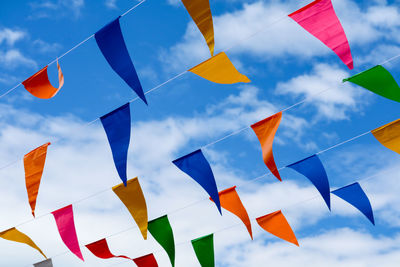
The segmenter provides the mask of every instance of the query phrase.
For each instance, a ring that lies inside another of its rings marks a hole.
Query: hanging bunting
[[[200,149],[173,161],[174,164],[181,170],[187,174],[203,187],[206,192],[208,193],[215,203],[218,209],[221,214],[220,200],[219,199],[218,191],[213,173],[210,165]]]
[[[336,190],[332,191],[332,193],[341,198],[353,206],[365,215],[370,221],[374,226],[375,224],[374,220],[373,211],[370,202],[367,196],[361,187],[358,182],[357,182],[350,185],[340,188]]]
[[[167,216],[168,215],[163,216],[148,222],[148,229],[151,234],[154,238],[164,249],[167,253],[171,262],[172,266],[175,266],[175,246],[173,232]]]
[[[286,167],[293,169],[308,178],[313,184],[322,196],[329,209],[330,209],[330,190],[329,181],[326,172],[322,163],[317,155],[312,155],[314,156],[309,157],[298,162],[292,164]]]
[[[32,239],[25,234],[21,232],[14,227],[13,227],[0,233],[0,238],[6,239],[7,240],[16,242],[23,243],[35,249],[47,259],[46,255],[42,252],[42,251],[32,240]]]
[[[112,152],[113,157],[116,168],[120,178],[123,182],[126,187],[127,180],[127,158],[129,145],[130,141],[131,127],[130,107],[128,103],[101,117],[100,119],[107,136]]]
[[[65,207],[52,212],[55,219],[58,230],[62,239],[64,243],[69,249],[73,253],[79,258],[84,261],[79,245],[75,227],[73,213],[73,208],[71,204]]]
[[[127,259],[132,260],[132,259],[126,256],[121,255],[119,256],[112,254],[108,246],[108,244],[105,238],[95,242],[85,245],[91,252],[93,254],[97,257],[102,259],[119,258],[123,258]]]
[[[355,84],[360,86],[374,93],[394,101],[400,102],[400,89],[397,83],[389,71],[387,71],[382,65],[378,65],[374,67],[365,71],[343,80],[344,83],[348,81]]]
[[[193,247],[197,258],[201,266],[202,267],[213,267],[215,266],[213,237],[213,234],[209,234],[211,235],[204,236],[191,241]]]
[[[23,82],[22,83],[27,91],[36,97],[43,99],[48,99],[54,97],[62,87],[64,83],[64,77],[57,59],[59,87],[57,88],[53,87],[50,82],[48,76],[47,70],[48,66],[46,66],[35,74]]]
[[[32,214],[35,218],[35,212],[36,202],[41,180],[46,158],[47,152],[47,147],[51,144],[49,142],[33,150],[24,156],[24,160],[25,180],[29,203],[31,208]]]
[[[396,152],[400,154],[400,119],[399,119],[392,122],[371,131],[371,132],[376,139],[384,146],[391,150]]]
[[[299,244],[295,235],[293,231],[280,209],[279,211],[274,212],[258,218],[256,218],[257,223],[265,230],[273,235],[274,235],[284,240],[299,246]]]
[[[213,21],[210,6],[209,0],[182,0],[183,3],[188,12],[195,23],[204,37],[209,48],[212,57],[214,53],[214,36]]]
[[[133,259],[133,260],[137,266],[138,267],[158,267],[157,261],[156,260],[153,254],[150,254],[143,256]]]
[[[51,259],[48,259],[44,260],[44,261],[33,264],[34,266],[35,267],[53,267],[52,261]]]
[[[147,104],[147,101],[134,66],[132,61],[129,55],[122,33],[119,20],[121,18],[119,17],[95,33],[95,39],[98,46],[103,55],[113,70],[130,86],[143,101]]]
[[[268,168],[274,175],[278,180],[282,181],[274,160],[272,148],[274,138],[277,130],[280,124],[282,116],[282,112],[280,112],[267,118],[252,125],[251,127],[257,136],[261,145],[262,150],[262,154],[264,162]]]
[[[311,34],[322,42],[336,53],[343,62],[347,65],[349,69],[353,69],[353,61],[348,41],[345,33],[332,5],[331,0],[315,0],[315,1],[289,15],[288,16],[298,23],[302,27]]]
[[[222,52],[192,68],[187,70],[203,78],[215,83],[224,84],[232,84],[241,82],[245,83],[249,83],[250,81],[246,76],[238,72],[237,70],[224,52]]]
[[[227,210],[235,215],[243,222],[247,229],[250,235],[251,239],[253,239],[252,232],[251,223],[247,212],[241,201],[239,196],[236,190],[236,186],[229,188],[219,192],[220,204],[221,202],[221,207]],[[211,197],[210,200],[212,200]]]
[[[145,240],[147,239],[147,233],[148,217],[147,210],[146,201],[141,188],[137,177],[129,180],[128,179],[127,186],[125,186],[122,183],[112,188],[114,192],[119,198],[127,208],[133,218],[138,226]]]

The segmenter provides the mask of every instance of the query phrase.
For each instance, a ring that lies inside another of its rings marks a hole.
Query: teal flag
[[[214,253],[213,234],[211,234],[191,241],[196,255],[198,260],[202,267],[213,267],[215,266]]]
[[[175,245],[174,241],[173,232],[167,216],[168,215],[163,216],[148,222],[148,230],[154,238],[164,249],[167,253],[170,259],[172,266],[175,266]]]

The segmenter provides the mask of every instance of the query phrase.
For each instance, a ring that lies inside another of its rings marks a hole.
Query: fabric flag
[[[253,240],[251,223],[247,212],[236,190],[236,186],[233,187],[229,188],[219,192],[220,204],[221,202],[221,207],[227,210],[235,215],[243,222],[247,229],[251,237]]]
[[[374,226],[375,224],[374,220],[373,211],[370,202],[367,196],[361,187],[358,182],[357,182],[350,185],[340,188],[336,190],[332,191],[332,193],[341,198],[353,206],[365,215],[370,221]]]
[[[204,37],[209,48],[212,57],[214,53],[214,36],[213,21],[210,6],[209,0],[182,0],[183,3],[188,12]]]
[[[35,216],[35,212],[36,202],[41,180],[46,158],[47,152],[47,147],[51,144],[49,142],[33,150],[24,156],[24,160],[25,180],[28,197],[29,202],[33,216]]]
[[[213,234],[208,235],[191,241],[193,247],[197,258],[201,266],[202,267],[214,267],[215,265],[214,253]]]
[[[258,218],[256,218],[257,223],[265,230],[273,235],[274,235],[280,238],[296,245],[299,246],[299,244],[295,235],[293,231],[280,209],[279,211],[274,212]]]
[[[130,107],[128,103],[105,115],[100,118],[108,139],[111,148],[114,161],[116,168],[120,178],[123,182],[126,187],[127,180],[127,158],[131,132],[131,124]]]
[[[353,61],[348,41],[345,33],[332,5],[331,0],[315,0],[315,1],[289,15],[296,22],[307,31],[322,42],[336,53],[343,62],[347,65],[349,69],[353,69]]]
[[[167,216],[168,215],[163,216],[148,222],[148,229],[151,234],[154,238],[164,249],[167,253],[171,262],[172,266],[175,266],[175,246],[173,232]]]
[[[126,187],[122,183],[112,188],[114,192],[119,198],[127,208],[133,218],[137,224],[145,240],[147,239],[147,235],[148,215],[147,210],[146,201],[141,188],[137,176],[136,178],[128,180]]]
[[[98,46],[103,55],[113,70],[130,86],[143,101],[147,104],[147,101],[133,63],[129,55],[122,33],[119,20],[121,18],[119,17],[95,33],[95,39]]]
[[[26,244],[31,247],[35,249],[47,259],[46,255],[42,252],[42,251],[32,240],[32,239],[25,234],[21,232],[14,227],[13,227],[0,233],[0,237],[7,240],[17,242]]]
[[[173,161],[176,166],[191,177],[204,188],[204,189],[210,196],[215,203],[220,213],[221,213],[220,201],[217,187],[215,179],[210,165],[200,149]]]
[[[22,83],[27,91],[36,97],[43,99],[48,99],[54,97],[62,87],[64,83],[64,77],[59,64],[57,60],[58,76],[59,84],[58,88],[53,87],[50,82],[48,76],[47,70],[48,66],[46,66],[35,74],[23,82]]]
[[[71,204],[65,207],[52,212],[56,222],[58,230],[62,239],[64,243],[69,249],[73,253],[79,258],[84,261],[79,245],[75,227],[73,213],[73,208]]]
[[[252,125],[251,127],[257,136],[261,145],[262,150],[262,154],[264,162],[268,168],[274,175],[277,178],[282,181],[274,160],[272,148],[274,138],[282,118],[282,112],[280,112],[267,118]]]
[[[222,52],[192,68],[187,70],[203,78],[216,83],[225,84],[232,84],[241,82],[245,83],[249,83],[250,81],[246,76],[238,72],[237,70],[224,52]]]
[[[149,254],[144,256],[143,256],[133,259],[133,260],[138,267],[158,267],[157,261],[156,260],[153,254]]]
[[[395,101],[400,102],[400,89],[397,83],[389,71],[387,71],[382,65],[378,65],[374,67],[365,71],[343,80],[343,82],[350,82],[358,85],[374,93],[384,97]]]
[[[400,119],[399,119],[392,122],[371,131],[371,132],[376,139],[384,146],[391,150],[396,152],[400,154]]]
[[[307,158],[300,161],[286,167],[291,168],[308,178],[318,190],[322,196],[329,209],[330,209],[330,187],[328,178],[325,170],[322,163],[317,155],[312,156]]]
[[[44,260],[44,261],[33,264],[34,266],[35,267],[53,267],[52,260],[50,259],[46,259],[48,260]]]
[[[108,244],[105,238],[95,242],[85,245],[96,257],[104,259],[117,258],[123,258],[127,259],[132,260],[132,259],[126,256],[120,255],[121,256],[116,256],[113,254],[111,252],[108,246]]]

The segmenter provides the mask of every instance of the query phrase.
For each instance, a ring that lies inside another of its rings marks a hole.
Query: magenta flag
[[[74,221],[73,213],[73,209],[72,205],[68,205],[68,206],[52,212],[56,222],[58,230],[62,239],[64,243],[69,249],[73,253],[79,258],[83,261],[85,260],[82,255],[77,237]]]
[[[353,69],[353,61],[348,40],[341,24],[334,10],[331,0],[315,0],[315,1],[289,15],[289,16],[307,31],[314,36],[335,52],[343,62],[347,65],[349,69]]]

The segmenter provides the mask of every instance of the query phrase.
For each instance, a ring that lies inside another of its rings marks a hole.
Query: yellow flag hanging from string
[[[245,83],[249,83],[250,81],[246,76],[242,74],[237,70],[224,52],[222,52],[192,68],[189,71],[203,78],[216,83],[225,84],[232,84],[241,82]]]
[[[0,237],[4,239],[12,241],[26,244],[30,246],[38,251],[47,259],[46,255],[45,255],[39,247],[32,241],[30,237],[19,231],[14,227],[0,233]]]
[[[400,154],[400,119],[399,119],[392,122],[371,131],[371,132],[378,141],[384,146]]]

